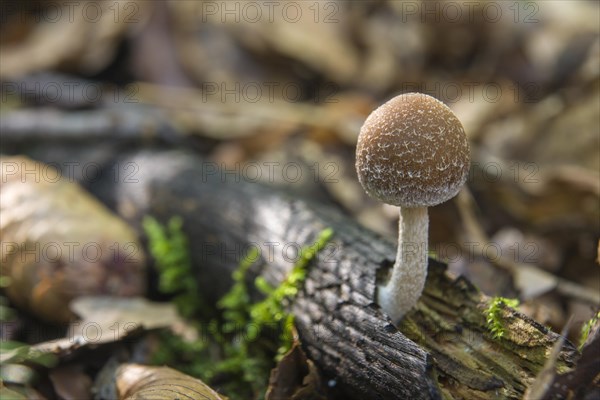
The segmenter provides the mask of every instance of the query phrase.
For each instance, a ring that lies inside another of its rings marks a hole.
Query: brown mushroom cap
[[[468,141],[462,125],[456,116],[445,104],[430,96],[418,93],[410,93],[397,96],[379,107],[370,114],[361,128],[356,151],[356,167],[359,180],[365,190],[369,195],[389,204],[404,207],[434,206],[448,200],[456,195],[467,178],[470,164],[470,151]]]

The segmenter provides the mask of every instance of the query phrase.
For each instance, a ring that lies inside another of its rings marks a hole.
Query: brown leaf
[[[17,305],[28,309],[40,317],[51,322],[65,323],[74,317],[67,304],[74,298],[83,295],[104,294],[126,296],[141,295],[145,289],[144,266],[144,253],[135,233],[129,226],[76,184],[69,181],[51,166],[22,157],[2,157],[0,161],[2,176],[0,196],[0,209],[2,216],[0,223],[0,238],[2,249],[1,274],[11,279],[5,294]]]
[[[89,375],[84,372],[84,366],[80,364],[68,364],[52,369],[49,373],[49,377],[57,394],[63,399],[79,399],[77,400],[92,399],[91,395],[92,381]]]
[[[289,352],[285,354],[276,367],[271,372],[268,389],[266,395],[266,400],[284,400],[288,399],[299,400],[312,400],[327,399],[316,367],[312,361],[307,358],[298,341],[295,341]]]
[[[72,323],[70,334],[74,337],[81,337],[85,340],[92,340],[95,344],[118,341],[130,333],[142,328],[148,330],[152,329],[170,327],[184,334],[187,327],[184,321],[178,316],[175,305],[171,303],[163,303],[151,302],[143,298],[124,298],[101,296],[88,296],[75,299],[71,302],[71,309],[83,320]]]
[[[47,10],[42,3],[37,7],[45,17],[33,17],[33,13],[29,17],[23,13],[16,13],[8,19],[13,23],[26,21],[31,27],[25,37],[20,38],[19,42],[4,46],[0,50],[0,57],[3,61],[2,70],[0,74],[3,78],[10,77],[18,77],[44,70],[55,69],[66,66],[91,74],[100,70],[111,62],[121,39],[134,22],[142,22],[145,11],[144,2],[132,1],[115,9],[116,2],[99,1],[88,16],[87,3],[55,4]],[[59,18],[48,18],[54,13],[58,13]]]
[[[169,400],[179,398],[183,398],[213,400],[225,400],[228,398],[219,394],[200,380],[189,376],[168,367],[152,367],[136,364],[123,364],[118,369],[116,373],[117,391],[118,389],[119,399],[135,400],[148,399],[162,399]]]

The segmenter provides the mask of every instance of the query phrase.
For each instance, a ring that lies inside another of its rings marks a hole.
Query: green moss
[[[223,326],[225,332],[233,332],[237,326],[245,326],[248,322],[247,314],[250,301],[250,297],[245,282],[248,269],[259,259],[259,249],[253,246],[241,261],[238,267],[232,274],[233,284],[229,292],[222,297],[217,303],[217,307],[223,310],[223,318],[225,322]]]
[[[262,276],[255,279],[254,285],[265,298],[252,304],[246,283],[248,271],[259,259],[259,249],[253,246],[232,274],[233,284],[230,290],[218,301],[217,306],[221,311],[221,317],[203,321],[200,316],[208,314],[201,313],[202,303],[192,271],[187,239],[181,230],[182,223],[179,218],[171,219],[165,227],[152,218],[147,216],[144,221],[144,228],[149,239],[149,247],[160,274],[159,288],[161,292],[175,294],[174,300],[182,314],[196,327],[201,339],[191,343],[171,333],[163,332],[161,336],[161,346],[154,356],[153,363],[161,365],[169,365],[215,386],[233,399],[261,398],[265,392],[269,374],[275,360],[287,352],[293,343],[294,316],[285,311],[286,307],[300,290],[306,277],[308,266],[320,250],[324,248],[333,235],[332,229],[326,229],[319,234],[314,243],[301,249],[298,261],[280,285],[273,287]]]
[[[486,311],[488,328],[492,334],[495,339],[499,339],[503,337],[506,331],[502,319],[502,309],[506,307],[516,308],[519,304],[519,299],[511,299],[500,297],[495,297],[490,301],[490,305]]]
[[[182,230],[182,220],[178,217],[171,218],[166,226],[162,225],[155,219],[147,215],[143,221],[143,227],[149,241],[149,250],[155,261],[159,274],[159,290],[164,293],[176,295],[172,300],[183,317],[191,317],[206,309],[202,301],[192,269],[188,241]]]
[[[581,329],[581,333],[580,336],[578,349],[581,351],[590,333],[591,329],[596,322],[600,319],[600,312],[598,312],[598,313],[585,323],[583,325]]]
[[[299,291],[306,277],[308,265],[316,255],[320,251],[325,247],[333,235],[333,229],[325,229],[318,236],[314,243],[301,249],[298,260],[292,270],[284,280],[277,288],[273,288],[260,276],[256,278],[255,284],[258,289],[266,295],[265,299],[251,306],[249,310],[252,324],[260,327],[270,324],[281,324],[282,330],[280,337],[282,343],[278,350],[278,357],[280,357],[290,349],[293,342],[293,331],[294,317],[284,311],[284,307],[294,298]]]
[[[258,257],[254,248],[242,261],[232,276],[234,283],[229,292],[219,301],[218,306],[223,310],[224,330],[230,332],[237,327],[244,326],[245,330],[240,341],[228,349],[230,353],[227,362],[219,366],[220,370],[224,372],[241,374],[244,380],[249,383],[264,382],[270,368],[272,358],[273,348],[269,345],[273,343],[273,334],[277,332],[275,358],[279,359],[290,349],[293,342],[293,336],[294,316],[286,312],[285,308],[299,291],[306,277],[308,265],[314,258],[318,252],[324,248],[331,238],[334,232],[330,229],[325,229],[318,236],[313,244],[302,248],[299,255],[299,259],[290,272],[279,286],[273,287],[261,276],[257,277],[254,283],[256,288],[266,296],[263,300],[251,304],[245,282],[248,269]],[[259,375],[263,375],[262,381],[257,375],[256,371],[262,371]],[[265,343],[263,339],[271,337],[270,343]],[[261,348],[264,343],[268,345]]]

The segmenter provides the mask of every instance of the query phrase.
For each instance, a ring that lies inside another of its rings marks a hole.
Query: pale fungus
[[[461,123],[448,107],[433,97],[416,92],[397,96],[373,111],[366,120],[360,131],[356,152],[356,169],[360,183],[369,195],[391,205],[400,206],[399,239],[397,255],[391,275],[386,282],[378,286],[377,300],[380,306],[396,323],[416,304],[423,290],[427,273],[428,231],[428,216],[427,207],[445,202],[456,195],[467,178],[470,164],[470,151],[468,141]]]

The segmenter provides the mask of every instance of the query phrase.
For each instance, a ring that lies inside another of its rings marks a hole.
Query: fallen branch
[[[180,152],[144,152],[120,161],[134,163],[139,167],[138,184],[118,183],[110,186],[115,191],[101,196],[112,198],[119,212],[138,228],[143,216],[149,214],[163,220],[179,214],[184,220],[184,229],[192,246],[192,259],[198,270],[198,286],[207,300],[213,303],[228,290],[231,284],[230,276],[250,246],[259,246],[263,268],[250,270],[254,278],[258,273],[275,286],[294,265],[293,248],[310,244],[323,228],[331,227],[335,233],[331,242],[318,256],[309,271],[304,287],[289,309],[296,315],[296,325],[305,351],[333,386],[347,398],[361,399],[436,398],[520,398],[542,367],[559,336],[509,307],[502,307],[498,315],[505,329],[503,338],[495,338],[488,328],[485,310],[489,302],[476,288],[463,278],[449,277],[442,263],[430,260],[428,279],[423,298],[397,329],[374,302],[377,276],[392,266],[396,250],[394,244],[363,228],[331,207],[292,197],[288,194],[263,186],[240,181],[238,176],[207,173],[206,166],[201,160]],[[557,366],[560,371],[570,370],[576,351],[568,341],[558,356]]]

